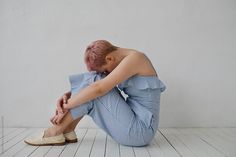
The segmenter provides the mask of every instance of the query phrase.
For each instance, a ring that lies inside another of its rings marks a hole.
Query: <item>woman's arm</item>
[[[97,81],[93,83],[86,87],[82,89],[73,97],[67,100],[67,103],[63,105],[63,108],[66,109],[70,109],[74,107],[89,101],[96,98],[97,97],[102,96],[103,94],[99,88],[97,83],[96,83]]]
[[[138,73],[142,67],[143,63],[143,54],[137,53],[134,54],[131,54],[125,57],[114,70],[110,73],[104,78],[93,83],[81,90],[73,97],[69,99],[68,98],[67,104],[63,104],[63,108],[68,109],[75,107],[94,99],[100,96],[104,95],[117,85],[132,76]]]

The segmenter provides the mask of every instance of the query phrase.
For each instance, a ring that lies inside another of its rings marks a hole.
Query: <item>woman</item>
[[[69,78],[71,85],[71,90],[67,92],[58,100],[56,112],[55,116],[51,120],[53,126],[44,131],[41,135],[35,138],[26,139],[25,142],[31,145],[58,145],[65,144],[65,142],[77,142],[77,138],[74,130],[77,124],[85,114],[91,116],[95,123],[100,127],[116,141],[121,144],[129,146],[143,146],[148,144],[153,139],[158,127],[159,117],[160,95],[167,88],[159,78],[152,64],[145,54],[132,49],[118,47],[105,40],[98,40],[91,43],[87,48],[85,52],[85,62],[89,72],[78,74],[70,75]],[[129,96],[126,98],[122,96],[121,91],[122,91]]]

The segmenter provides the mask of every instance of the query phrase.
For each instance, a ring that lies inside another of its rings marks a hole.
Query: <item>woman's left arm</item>
[[[69,99],[68,98],[67,104],[63,104],[63,108],[68,109],[78,106],[84,103],[94,99],[100,96],[104,95],[117,85],[130,77],[138,73],[142,67],[143,63],[143,55],[141,54],[135,54],[137,53],[129,55],[122,60],[112,72],[107,75],[107,76],[100,80],[98,80],[92,83],[88,86],[79,91],[76,95]]]
[[[84,103],[94,99],[97,97],[104,95],[104,94],[100,89],[97,81],[95,82],[94,82],[86,87],[80,90],[75,96],[70,98],[71,99],[68,99],[66,104],[63,104],[63,108],[66,109],[70,109]]]

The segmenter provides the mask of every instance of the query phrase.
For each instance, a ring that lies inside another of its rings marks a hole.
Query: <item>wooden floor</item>
[[[5,128],[3,139],[1,137],[1,144],[3,142],[3,148],[1,147],[1,157],[11,157],[9,156],[26,157],[28,156],[33,157],[70,157],[74,156],[89,157],[140,157],[177,157],[181,156],[186,157],[236,157],[236,128],[160,128],[155,137],[149,145],[145,147],[129,147],[118,144],[108,135],[100,129],[96,128],[79,128],[76,130],[79,141],[73,144],[68,144],[61,146],[42,146],[40,147],[27,145],[22,141],[27,137],[31,137],[36,135],[41,132],[44,128]]]

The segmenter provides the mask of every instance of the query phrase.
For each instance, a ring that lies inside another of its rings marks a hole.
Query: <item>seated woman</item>
[[[87,48],[85,52],[85,62],[89,72],[70,75],[69,79],[71,86],[71,90],[67,92],[58,100],[57,105],[56,114],[51,120],[53,126],[43,131],[41,135],[35,138],[31,138],[24,140],[28,144],[37,146],[46,145],[61,145],[67,142],[77,142],[77,138],[74,129],[83,116],[87,115],[91,116],[95,123],[116,141],[122,145],[133,146],[145,146],[153,139],[158,128],[159,120],[160,94],[166,89],[165,84],[160,80],[158,75],[151,62],[145,54],[132,49],[118,47],[105,40],[98,40],[91,43]],[[120,91],[123,91],[128,97],[124,98]]]

